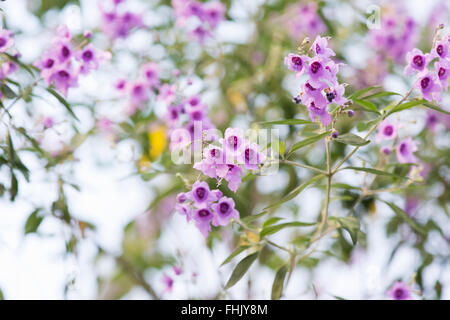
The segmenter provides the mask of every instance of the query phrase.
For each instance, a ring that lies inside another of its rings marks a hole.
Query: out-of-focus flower
[[[10,31],[5,29],[1,29],[3,30],[0,30],[0,52],[4,52],[14,45],[14,41],[13,36],[13,32]]]
[[[409,300],[411,297],[411,293],[410,295],[411,289],[406,283],[398,281],[400,282],[395,282],[392,286],[387,292],[390,297],[395,300]]]
[[[376,138],[376,142],[378,143],[384,140],[391,140],[396,138],[397,134],[397,126],[386,119],[380,124],[378,128],[378,132]]]
[[[416,163],[418,159],[414,156],[414,152],[418,151],[417,144],[411,137],[409,137],[399,142],[396,152],[398,162],[401,163]]]

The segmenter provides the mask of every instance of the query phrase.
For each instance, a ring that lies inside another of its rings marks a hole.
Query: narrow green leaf
[[[267,210],[265,210],[260,213],[255,215],[250,215],[246,217],[242,218],[241,219],[242,222],[246,223],[246,224],[258,219],[259,218],[265,215],[270,212]]]
[[[390,96],[397,95],[401,96],[401,94],[395,92],[387,91],[384,91],[376,93],[366,96],[359,98],[362,100],[372,99],[374,98],[385,97]]]
[[[348,97],[348,99],[352,99],[357,98],[372,90],[381,88],[381,86],[370,86],[372,87],[368,87],[355,92]]]
[[[432,109],[445,114],[448,115],[450,115],[450,112],[446,111],[439,107],[427,102],[424,102],[423,104],[424,106]]]
[[[350,145],[357,146],[362,146],[366,145],[370,142],[369,140],[365,140],[359,136],[351,133],[347,133],[345,134],[340,135],[336,138],[332,140],[334,140],[338,142]]]
[[[289,151],[286,157],[287,158],[288,158],[297,150],[308,145],[316,142],[322,139],[327,136],[330,132],[331,131],[328,131],[321,134],[307,138],[294,144]]]
[[[220,266],[222,266],[228,263],[235,257],[250,247],[251,246],[247,245],[245,246],[241,246],[236,249],[224,260]]]
[[[413,107],[425,103],[423,102],[427,102],[424,100],[414,100],[404,103],[403,103],[392,108],[388,113],[388,115],[390,115],[397,112],[412,108]]]
[[[282,204],[294,198],[300,193],[309,185],[317,181],[323,177],[325,175],[320,174],[313,177],[304,183],[299,186],[295,188],[287,195],[279,201],[276,202],[268,206],[264,209],[266,211],[267,209],[277,207]]]
[[[283,219],[284,218],[277,217],[273,217],[271,218],[270,218],[264,222],[262,227],[264,228],[268,226],[272,225],[277,222]]]
[[[268,226],[262,229],[260,233],[260,238],[273,234],[283,229],[290,227],[295,227],[312,226],[316,224],[315,222],[311,223],[301,222],[296,221],[292,222],[286,223],[281,224]]]
[[[12,169],[11,170],[11,183],[9,191],[10,195],[10,201],[14,201],[18,193],[18,181]]]
[[[423,236],[424,236],[428,233],[427,232],[423,226],[419,224],[410,217],[400,208],[394,204],[393,203],[382,200],[380,201],[382,201],[388,205],[394,212],[397,216],[407,223],[411,228]]]
[[[76,116],[68,102],[57,92],[53,89],[51,88],[47,88],[47,91],[53,95],[67,110],[72,117],[77,120],[79,120]]]
[[[330,185],[334,188],[345,189],[352,189],[361,190],[361,188],[359,187],[353,186],[348,184],[342,183],[337,183]]]
[[[349,169],[358,171],[362,171],[378,175],[387,176],[393,177],[396,178],[406,179],[406,177],[400,176],[389,172],[383,171],[377,169],[362,167],[358,167],[348,166],[350,167],[345,167],[339,170],[344,170]]]
[[[280,119],[282,120],[269,121],[263,122],[259,122],[260,125],[299,125],[310,124],[314,124],[314,123],[308,120],[300,119]]]
[[[379,113],[377,106],[373,103],[365,100],[355,99],[353,99],[353,103],[359,105],[365,109],[365,110],[370,112]]]
[[[40,209],[38,208],[33,211],[28,218],[25,224],[24,230],[24,234],[33,233],[37,231],[37,230],[44,218],[43,216],[39,215]]]
[[[272,286],[271,298],[272,300],[276,300],[280,299],[283,290],[284,284],[285,279],[288,268],[287,265],[284,265],[278,269],[275,275],[275,277]]]
[[[238,263],[236,267],[233,271],[227,283],[224,288],[225,290],[228,289],[236,284],[245,274],[256,259],[257,259],[259,252],[256,252],[249,255],[243,259]]]
[[[349,232],[351,238],[354,245],[356,245],[358,239],[358,235],[360,231],[360,223],[358,219],[354,217],[350,216],[348,217],[330,217],[329,221],[330,220],[334,220],[338,222],[341,226],[343,228]]]

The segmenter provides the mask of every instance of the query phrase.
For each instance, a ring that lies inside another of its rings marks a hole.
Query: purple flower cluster
[[[176,209],[180,214],[185,215],[188,222],[192,220],[203,235],[206,238],[211,230],[211,224],[214,226],[224,226],[228,224],[231,219],[239,219],[239,213],[235,208],[235,204],[233,199],[223,196],[222,192],[219,189],[211,190],[206,182],[202,181],[195,181],[190,192],[177,194],[177,202]]]
[[[381,16],[381,27],[378,29],[374,29],[370,30],[370,43],[371,47],[384,57],[390,58],[392,60],[397,63],[401,63],[404,59],[406,53],[414,47],[417,41],[417,23],[403,11],[399,6],[395,8],[386,8],[387,10]]]
[[[179,27],[185,27],[188,21],[193,21],[189,33],[191,37],[201,43],[203,43],[206,38],[212,36],[212,31],[214,31],[221,21],[225,19],[226,8],[224,4],[218,1],[209,2],[205,3],[194,0],[172,0],[171,4],[173,8],[176,22]]]
[[[3,30],[0,30],[0,52],[5,52],[13,46],[14,42],[13,33],[10,31],[5,29],[1,29]],[[0,66],[0,80],[2,80],[14,73],[18,70],[18,65],[15,63],[11,61],[4,61]],[[0,91],[0,99],[2,95]]]
[[[327,110],[327,106],[332,103],[342,106],[349,101],[343,96],[345,89],[344,85],[338,83],[337,76],[340,64],[334,62],[331,57],[335,55],[334,51],[328,47],[328,39],[320,36],[317,36],[311,47],[310,51],[314,53],[313,58],[305,55],[290,54],[286,57],[284,62],[287,66],[289,70],[296,72],[298,77],[303,74],[307,75],[306,81],[302,86],[302,92],[293,100],[297,103],[302,103],[308,108],[310,119],[314,122],[318,116],[321,123],[325,126],[329,125],[332,120],[331,116]]]
[[[101,26],[101,30],[112,39],[123,38],[127,38],[133,28],[143,28],[144,26],[141,15],[135,14],[131,12],[127,11],[119,11],[119,4],[125,1],[118,1],[114,0],[112,3],[113,6],[111,10],[107,10],[99,5],[99,7],[101,14],[101,18],[102,22]]]
[[[450,53],[449,49],[450,45],[450,35],[447,35],[444,39],[437,41],[431,50],[431,52],[427,54],[423,54],[419,49],[415,48],[406,55],[407,65],[405,68],[405,74],[408,75],[415,73],[417,73],[414,85],[415,88],[421,91],[423,98],[429,101],[441,101],[441,94],[443,90],[448,91],[448,81],[450,74]],[[431,60],[437,60],[434,64],[434,72],[430,71],[427,66]]]
[[[327,29],[325,24],[322,20],[318,13],[318,8],[317,3],[313,2],[310,3],[297,5],[297,4],[292,5],[288,7],[284,19],[287,29],[291,37],[297,39],[301,39],[307,36],[311,37],[315,37],[327,31]]]
[[[137,110],[143,110],[145,105],[152,95],[160,97],[162,95],[169,97],[167,87],[172,88],[173,94],[174,96],[174,88],[166,84],[160,84],[160,70],[158,64],[154,62],[148,62],[141,66],[139,75],[134,81],[128,81],[124,79],[120,79],[117,81],[115,86],[118,92],[128,97],[128,100],[126,110],[127,114],[131,115],[135,114]]]
[[[197,139],[202,139],[204,132],[210,129],[214,129],[215,127],[208,116],[208,106],[202,102],[199,95],[193,95],[193,96],[186,98],[178,103],[172,104],[168,107],[165,117],[166,123],[168,124],[170,140],[170,150],[181,150],[185,148],[194,140],[195,130],[199,130]],[[188,130],[188,135],[184,134],[184,132],[179,130],[176,130],[182,128]]]
[[[111,58],[110,53],[96,49],[92,44],[88,44],[82,47],[73,44],[73,38],[68,28],[65,25],[58,28],[56,36],[53,40],[51,48],[43,54],[40,60],[37,61],[33,64],[40,70],[42,78],[46,81],[49,86],[52,85],[59,91],[66,96],[70,87],[77,87],[79,74],[86,75],[92,70],[96,70],[101,62]]]
[[[203,159],[199,162],[195,163],[193,167],[211,178],[216,178],[219,184],[224,178],[228,183],[228,188],[236,193],[242,180],[243,170],[257,171],[259,164],[263,163],[265,159],[265,155],[259,151],[259,147],[256,143],[252,143],[243,137],[243,130],[238,128],[227,128],[223,139],[218,139],[218,143],[208,145],[203,151]]]
[[[400,125],[396,123],[391,122],[390,120],[386,119],[378,126],[378,130],[376,138],[376,142],[379,143],[383,141],[394,141],[393,145],[390,147],[385,146],[381,148],[382,153],[386,155],[390,154],[392,149],[396,149],[396,155],[398,163],[418,163],[418,159],[415,157],[414,153],[418,150],[416,142],[410,137],[405,138],[397,142],[398,130],[400,127]]]

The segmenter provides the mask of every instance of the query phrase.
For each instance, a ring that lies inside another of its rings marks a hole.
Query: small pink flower
[[[417,144],[415,141],[413,141],[411,137],[409,137],[399,142],[396,152],[397,156],[397,159],[399,163],[417,163],[418,159],[414,156],[414,152],[418,151]]]
[[[378,128],[378,132],[376,138],[376,142],[378,143],[384,140],[390,140],[394,139],[397,135],[397,126],[386,119],[380,124]]]
[[[387,292],[390,297],[395,300],[409,300],[411,297],[410,293],[411,291],[410,287],[405,283],[403,282],[398,281],[393,284],[391,288]]]
[[[11,31],[5,29],[1,29],[3,30],[0,30],[0,52],[4,52],[8,49],[13,46],[14,43],[13,34]]]

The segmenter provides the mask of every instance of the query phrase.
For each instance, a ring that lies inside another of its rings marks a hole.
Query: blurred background
[[[21,61],[30,64],[38,59],[49,45],[57,26],[65,23],[74,35],[92,29],[96,46],[113,53],[113,59],[79,81],[79,87],[71,89],[67,98],[80,121],[75,126],[56,99],[43,92],[31,102],[19,101],[12,111],[16,124],[25,127],[38,138],[43,149],[59,155],[68,146],[76,146],[70,156],[48,169],[45,161],[31,153],[21,152],[21,158],[32,174],[29,184],[19,175],[19,194],[13,203],[4,195],[0,200],[0,289],[5,299],[150,299],[153,291],[163,299],[268,299],[279,256],[269,255],[266,261],[252,267],[252,272],[226,293],[221,289],[231,273],[235,262],[219,268],[222,262],[243,239],[236,236],[237,229],[230,225],[217,231],[206,241],[193,224],[187,224],[184,217],[173,212],[176,193],[184,189],[175,173],[189,171],[169,164],[168,153],[155,161],[143,157],[142,137],[164,123],[165,104],[152,99],[150,116],[133,118],[130,126],[124,100],[114,86],[119,79],[134,79],[143,61],[158,61],[163,81],[178,83],[186,96],[200,93],[203,101],[210,106],[210,117],[218,127],[237,126],[247,127],[255,121],[294,117],[298,112],[290,97],[297,94],[300,80],[285,71],[282,57],[295,50],[305,35],[314,38],[316,34],[333,34],[332,46],[346,66],[342,68],[342,76],[349,85],[349,92],[378,83],[390,91],[405,93],[413,80],[403,77],[404,60],[385,56],[370,45],[371,32],[365,26],[370,5],[399,8],[402,17],[411,17],[420,27],[414,46],[430,50],[435,22],[449,23],[449,7],[447,1],[325,1],[237,0],[223,1],[227,8],[226,18],[214,31],[213,37],[202,43],[190,39],[184,27],[176,26],[170,1],[130,0],[120,3],[121,9],[142,15],[144,26],[113,42],[102,30],[102,7],[107,8],[112,1],[64,0],[7,0],[0,3],[4,26],[15,32],[15,48],[21,55]],[[448,129],[440,123],[433,136],[422,136],[422,148],[433,140],[434,151],[424,152],[423,157],[439,157],[441,165],[414,209],[418,220],[427,221],[432,217],[448,240],[437,232],[431,232],[425,247],[419,248],[409,231],[400,227],[391,235],[386,230],[394,215],[386,205],[369,201],[359,211],[366,226],[367,245],[353,248],[336,258],[312,259],[295,269],[283,297],[289,299],[386,299],[386,291],[395,280],[411,281],[420,269],[422,292],[414,297],[436,298],[436,286],[441,286],[440,298],[450,299],[450,270],[448,263],[450,227],[447,213],[449,173],[448,152]],[[308,175],[303,170],[283,169],[274,176],[258,176],[237,193],[235,202],[251,200],[252,208],[241,206],[241,217],[255,212],[264,207],[263,199],[276,199],[293,183],[292,174],[300,181]],[[279,215],[298,217],[302,221],[317,220],[323,189],[310,187],[290,204],[279,208]],[[420,136],[425,133],[427,110],[408,110],[401,114],[404,135]],[[68,224],[44,212],[61,196],[61,186],[72,221]],[[301,25],[303,15],[297,8],[308,3],[317,4],[317,19],[308,27]],[[299,156],[318,166],[322,163],[323,146],[316,146]],[[41,208],[44,217],[31,232],[25,233],[25,225],[36,208]],[[336,177],[341,182],[357,184],[364,178],[361,174],[347,172]],[[407,199],[404,195],[386,194],[386,198],[404,207]],[[42,130],[42,120],[50,116],[56,124],[51,130]],[[110,119],[113,129],[100,130],[97,122],[102,119]],[[280,126],[281,138],[288,139],[295,133]],[[287,242],[291,234],[276,234],[273,239]],[[441,106],[448,109],[450,100],[447,93]],[[340,210],[343,204],[333,203],[331,212]],[[0,172],[1,182],[9,180],[4,170]],[[331,248],[336,240],[328,239],[323,245]],[[174,80],[173,72],[176,68],[182,73]],[[430,254],[435,260],[423,263]],[[337,158],[345,149],[335,150]],[[340,126],[350,128],[350,120]],[[356,119],[363,119],[362,113],[357,112]],[[392,63],[379,63],[378,58]]]

